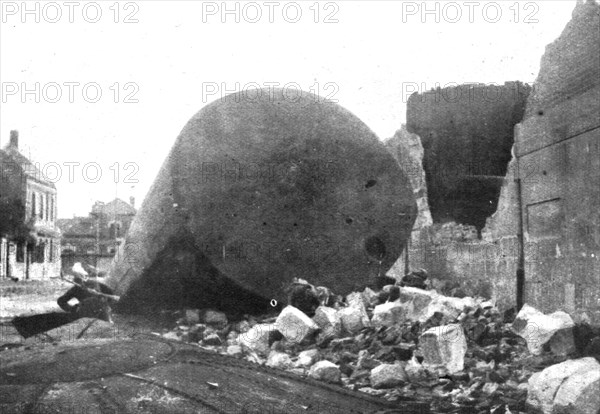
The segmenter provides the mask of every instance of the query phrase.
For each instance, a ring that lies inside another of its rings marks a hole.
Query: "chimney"
[[[131,196],[129,198],[130,204],[134,209],[135,207],[135,197]]]
[[[9,145],[12,147],[15,147],[13,148],[18,149],[18,144],[19,134],[17,130],[11,130],[10,133],[10,141]]]

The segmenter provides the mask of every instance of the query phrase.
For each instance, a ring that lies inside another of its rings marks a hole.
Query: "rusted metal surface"
[[[282,90],[262,90],[253,95],[246,93],[230,95],[205,107],[188,122],[175,143],[132,225],[112,268],[109,283],[123,296],[122,307],[144,304],[183,306],[203,304],[202,297],[234,296],[237,288],[255,296],[256,301],[284,300],[283,288],[296,276],[344,293],[371,284],[393,264],[402,251],[416,216],[416,205],[408,179],[377,137],[356,117],[338,105],[309,94],[287,97]]]

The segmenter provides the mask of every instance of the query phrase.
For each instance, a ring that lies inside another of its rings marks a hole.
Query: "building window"
[[[40,194],[40,208],[39,215],[40,219],[44,219],[44,193]]]
[[[31,217],[34,219],[37,213],[36,208],[36,193],[34,192],[32,192],[31,197]]]
[[[49,210],[50,208],[50,198],[49,194],[46,194],[46,209],[45,214],[46,220],[49,220],[50,218]]]
[[[109,236],[111,239],[115,239],[119,237],[120,237],[121,223],[119,222],[113,222],[110,224],[109,231]]]
[[[51,264],[54,260],[54,245],[53,240],[50,240],[49,251],[49,262],[51,262]]]
[[[35,246],[33,254],[33,260],[37,263],[43,263],[45,260],[45,250],[46,244],[45,242],[41,242],[36,246]]]
[[[25,254],[25,244],[23,243],[19,243],[17,244],[16,255],[16,261],[20,263],[22,263],[24,262]]]

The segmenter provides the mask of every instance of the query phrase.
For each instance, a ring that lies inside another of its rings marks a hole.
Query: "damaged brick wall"
[[[485,221],[496,209],[502,179],[505,175],[507,166],[511,158],[514,126],[523,119],[525,104],[531,88],[520,82],[507,82],[503,85],[469,84],[433,90],[420,94],[414,94],[409,98],[407,108],[407,130],[420,136],[424,150],[423,167],[426,173],[429,203],[434,221],[438,223],[453,222],[476,226],[479,232],[485,225]]]
[[[428,199],[426,176],[422,166],[424,151],[419,135],[408,132],[404,124],[396,134],[385,142],[386,147],[403,169],[408,177],[418,206],[418,214],[413,229],[419,229],[433,224]]]
[[[463,294],[496,298],[501,308],[514,307],[515,284],[498,283],[497,275],[513,279],[518,265],[517,221],[502,224],[506,237],[492,240],[482,238],[486,221],[498,208],[507,209],[506,203],[498,202],[501,193],[508,192],[507,182],[504,178],[510,161],[514,126],[522,119],[525,109],[525,102],[531,88],[519,82],[508,82],[502,86],[467,85],[431,91],[421,95],[414,94],[409,101],[407,110],[408,126],[401,129],[385,144],[407,172],[413,186],[419,209],[419,214],[413,230],[408,252],[388,273],[395,277],[401,276],[406,268],[425,268],[438,284],[449,289],[458,285]],[[426,137],[410,132],[411,128]]]
[[[533,93],[528,101],[526,117],[516,130],[516,155],[522,183],[522,208],[525,245],[525,271],[524,298],[526,302],[546,312],[562,309],[583,320],[590,319],[600,324],[600,90],[600,5],[593,0],[576,5],[572,18],[556,41],[547,46]]]
[[[600,322],[600,142],[600,62],[599,5],[593,1],[576,5],[572,19],[558,39],[547,47],[533,91],[528,98],[525,113],[515,117],[514,108],[503,102],[505,129],[516,120],[513,149],[506,153],[506,145],[513,145],[513,136],[502,135],[503,143],[487,140],[488,145],[469,145],[469,138],[457,138],[448,131],[469,132],[468,123],[473,123],[473,137],[479,136],[477,126],[489,122],[486,111],[472,112],[473,118],[468,119],[469,107],[458,103],[432,106],[431,113],[424,112],[423,97],[416,95],[409,101],[408,114],[409,128],[427,135],[422,137],[424,154],[412,153],[408,145],[387,145],[399,161],[407,157],[413,157],[412,167],[422,158],[428,186],[420,192],[430,197],[418,206],[430,205],[434,225],[414,226],[408,252],[408,263],[411,268],[425,267],[431,276],[460,284],[465,294],[493,297],[501,310],[517,305],[517,272],[521,250],[523,255],[524,274],[522,300],[546,312],[563,309],[576,319]],[[466,175],[469,165],[477,165],[476,175],[490,175],[487,190],[484,176],[473,193],[461,192],[458,175]],[[389,272],[396,277],[404,271],[407,258],[403,257]],[[460,200],[468,200],[474,195],[473,211],[462,208]],[[419,136],[397,133],[401,140],[415,141]],[[428,93],[442,97],[452,92],[434,91]],[[494,181],[492,175],[506,174],[504,178]],[[523,249],[519,240],[521,227],[523,231]],[[494,207],[485,206],[486,196]],[[486,168],[485,158],[494,159]],[[437,177],[428,177],[432,170]]]

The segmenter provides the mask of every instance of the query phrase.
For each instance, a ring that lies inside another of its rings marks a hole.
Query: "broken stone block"
[[[403,366],[399,364],[381,364],[371,370],[370,375],[371,386],[374,388],[389,388],[404,384],[408,379]]]
[[[235,357],[240,356],[243,354],[243,351],[241,346],[239,345],[229,345],[226,350],[227,355]]]
[[[292,366],[292,362],[290,356],[285,353],[276,351],[272,351],[267,358],[266,365],[270,367],[284,370],[289,368]]]
[[[364,316],[360,309],[353,307],[346,307],[338,311],[338,314],[342,322],[343,331],[347,333],[352,335],[357,333],[365,327],[364,320]]]
[[[265,356],[269,354],[270,348],[269,339],[272,333],[277,331],[275,324],[257,324],[246,332],[239,335],[238,342],[244,347]]]
[[[437,295],[432,300],[427,311],[427,316],[431,317],[435,312],[439,312],[448,318],[452,319],[456,319],[462,312],[468,308],[473,308],[477,307],[477,303],[472,297],[466,297],[460,298],[441,295]]]
[[[329,288],[322,286],[316,286],[315,289],[317,297],[321,306],[332,306],[334,301],[334,295]]]
[[[341,372],[338,366],[331,362],[326,360],[322,360],[312,365],[309,371],[308,375],[312,378],[332,383],[339,383],[341,378]]]
[[[203,346],[204,345],[215,346],[221,345],[222,341],[220,337],[215,333],[211,333],[211,334],[206,335],[202,341]]]
[[[596,414],[600,408],[600,364],[593,358],[587,357],[574,360],[569,360],[549,367],[540,372],[532,374],[528,382],[528,390],[527,403],[536,409],[540,410],[545,414],[572,413],[582,413]]]
[[[363,307],[367,305],[363,296],[360,292],[352,292],[346,296],[346,303],[350,306],[354,306],[359,307],[362,305]]]
[[[376,360],[369,354],[368,350],[364,350],[359,351],[357,360],[356,365],[357,369],[365,369],[370,370],[381,364],[381,362]]]
[[[250,323],[248,321],[244,320],[234,323],[232,327],[232,328],[239,333],[244,333],[248,331],[251,327]]]
[[[482,388],[482,392],[488,396],[493,394],[498,390],[499,386],[499,384],[495,382],[486,382]]]
[[[321,330],[330,334],[334,337],[340,336],[342,329],[342,322],[340,317],[335,309],[328,307],[323,306],[319,306],[315,311],[315,315],[312,320],[318,325]]]
[[[228,320],[226,316],[223,312],[218,311],[209,309],[205,311],[203,319],[204,319],[204,323],[213,326],[220,328],[224,327],[228,324]]]
[[[455,324],[450,324],[429,329],[420,336],[419,345],[424,359],[423,363],[429,365],[444,365],[450,373],[455,373],[463,370],[464,364],[464,358],[467,348],[467,342],[461,325]]]
[[[402,302],[407,302],[412,300],[415,298],[423,298],[428,297],[429,299],[440,295],[436,291],[432,290],[427,290],[411,287],[400,287],[400,293],[399,300]]]
[[[363,303],[365,303],[367,307],[368,306],[374,306],[380,302],[378,302],[379,294],[374,291],[368,287],[366,287],[362,293],[363,299]]]
[[[313,365],[319,356],[319,351],[316,349],[309,349],[311,350],[306,350],[299,353],[297,361],[294,364],[295,367],[309,367]]]
[[[429,318],[428,313],[428,308],[433,299],[438,295],[434,292],[411,287],[402,287],[400,290],[399,302],[403,304],[406,310],[406,318],[412,321],[417,321],[424,322]]]
[[[185,312],[185,322],[189,325],[194,325],[200,322],[200,313],[199,309],[186,309]]]
[[[163,338],[170,340],[181,340],[181,338],[176,332],[170,331],[172,332],[168,332],[162,335]]]
[[[423,380],[427,377],[427,373],[423,366],[421,365],[415,357],[412,357],[407,363],[404,368],[407,377],[410,382],[418,382]]]
[[[388,392],[385,390],[379,390],[369,387],[362,387],[358,389],[359,392],[371,395],[372,396],[378,396],[380,397],[386,394]]]
[[[578,372],[570,376],[560,387],[554,399],[554,405],[553,410],[555,413],[586,414],[595,414],[600,412],[600,364],[598,364],[595,369],[592,368],[584,372]]]
[[[551,314],[547,315],[528,305],[524,305],[512,325],[512,330],[518,335],[526,340],[529,351],[534,355],[538,355],[542,353],[545,344],[547,343],[552,351],[559,355],[566,355],[576,351],[573,335],[574,322],[568,314],[562,311],[558,311]]]
[[[399,324],[404,321],[404,316],[406,312],[404,307],[400,303],[394,302],[389,302],[376,306],[373,310],[373,316],[371,322],[375,327],[379,327],[384,326],[389,327],[394,325]]]
[[[357,292],[348,295],[346,299],[349,306],[338,310],[338,314],[342,322],[342,326],[344,331],[352,335],[357,334],[362,329],[370,326],[370,322],[361,294]]]
[[[290,342],[295,343],[299,343],[305,340],[316,331],[320,328],[313,320],[300,310],[292,306],[288,306],[282,310],[282,311],[276,320],[275,325],[276,329]]]

